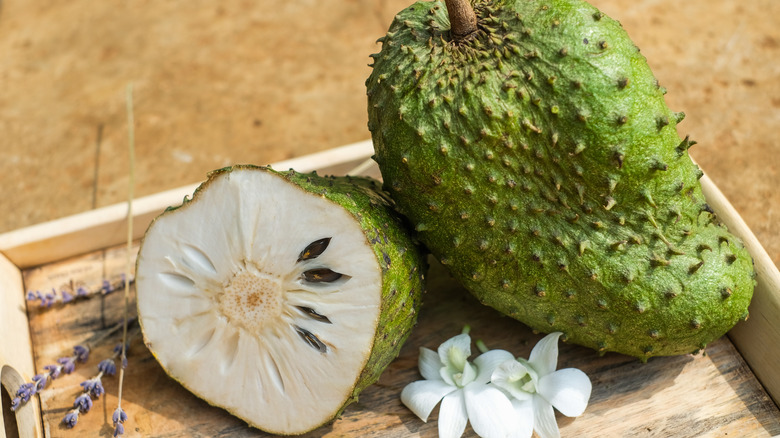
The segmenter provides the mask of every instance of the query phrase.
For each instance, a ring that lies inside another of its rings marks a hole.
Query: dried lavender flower
[[[101,361],[98,365],[98,370],[107,375],[114,375],[116,372],[116,365],[114,359],[110,358]]]
[[[34,383],[35,381],[35,392],[38,392],[44,389],[48,383],[49,379],[49,373],[41,373],[41,374],[34,375],[32,379]]]
[[[88,295],[88,293],[87,289],[83,286],[79,286],[76,291],[76,296],[78,297],[82,297]]]
[[[109,294],[115,291],[115,289],[108,280],[103,280],[101,291],[105,295]]]
[[[78,420],[79,412],[80,412],[78,408],[75,408],[67,413],[63,419],[62,421],[65,425],[68,428],[72,428],[77,424]]]
[[[60,365],[45,365],[43,368],[48,374],[52,379],[57,379],[55,378],[59,377],[60,373],[63,369],[64,368]],[[65,358],[61,358],[59,359],[63,359]]]
[[[66,290],[62,289],[60,292],[62,298],[62,302],[65,304],[69,303],[74,300],[74,296]]]
[[[84,392],[75,399],[74,403],[74,407],[78,408],[80,412],[85,413],[89,412],[93,404],[92,400],[88,393]]]
[[[115,426],[114,433],[113,431],[113,436],[116,437],[124,434],[124,428],[122,424],[121,423],[117,423]]]
[[[83,387],[84,391],[92,395],[93,397],[98,398],[105,393],[105,391],[102,385],[101,377],[102,373],[97,376],[91,379],[86,380],[80,384]]]
[[[26,403],[36,392],[36,383],[25,383],[20,386],[21,387],[17,390],[16,395],[20,400],[20,404]]]
[[[44,295],[41,304],[41,306],[49,307],[55,302],[57,297],[56,292],[56,291],[53,287],[51,292]]]
[[[115,428],[113,436],[115,437],[119,435],[124,435],[124,430],[123,424],[128,418],[128,417],[124,410],[121,409],[121,407],[117,407],[112,416],[113,423]]]
[[[73,353],[77,360],[81,362],[86,362],[89,356],[90,351],[88,347],[80,345],[77,345],[73,347]]]

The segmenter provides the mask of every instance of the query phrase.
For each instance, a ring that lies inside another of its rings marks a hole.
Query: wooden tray
[[[120,204],[0,235],[0,401],[3,407],[1,436],[111,436],[111,415],[116,405],[117,377],[103,378],[107,394],[96,401],[90,413],[81,415],[75,430],[66,430],[60,422],[81,389],[78,383],[95,375],[97,362],[109,356],[120,335],[114,330],[122,315],[123,293],[101,294],[66,305],[40,308],[25,301],[26,291],[83,286],[97,292],[105,279],[118,286],[125,265],[126,205]],[[709,204],[734,233],[742,238],[754,258],[759,279],[747,322],[738,324],[727,336],[709,345],[704,354],[652,359],[646,364],[619,354],[598,355],[591,350],[562,343],[558,367],[577,367],[588,373],[593,383],[592,399],[584,415],[575,419],[559,417],[562,436],[654,436],[665,437],[732,436],[774,436],[780,432],[780,275],[768,255],[716,186],[705,176],[701,181]],[[474,337],[484,340],[490,348],[503,348],[525,357],[541,335],[534,334],[522,324],[481,305],[455,283],[438,264],[432,263],[428,287],[418,325],[404,348],[377,383],[363,391],[359,403],[350,406],[340,419],[305,436],[382,436],[397,437],[436,436],[436,410],[426,425],[400,403],[399,394],[404,385],[420,378],[416,365],[419,345],[434,348],[469,324]],[[167,377],[137,335],[131,342],[122,406],[129,414],[125,436],[267,436],[220,409],[210,406]],[[81,342],[94,342],[99,338],[107,339],[95,346],[87,363],[77,367],[74,373],[55,379],[41,395],[14,413],[7,408],[18,386]],[[343,174],[364,162],[373,152],[370,142],[363,142],[273,165],[278,169],[314,170],[330,174]],[[167,206],[177,204],[197,186],[193,185],[134,200],[134,238],[140,238],[151,220]],[[375,165],[362,172],[377,176]]]

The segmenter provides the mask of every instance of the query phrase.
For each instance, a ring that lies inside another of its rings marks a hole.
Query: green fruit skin
[[[338,418],[347,406],[358,401],[359,394],[367,387],[376,382],[387,367],[397,356],[416,323],[425,289],[425,275],[428,269],[427,252],[418,241],[413,239],[404,218],[394,209],[392,199],[382,190],[379,182],[368,177],[336,176],[319,176],[316,172],[300,173],[292,169],[282,172],[274,170],[270,166],[236,165],[209,172],[209,179],[197,188],[192,198],[185,198],[183,204],[169,207],[164,214],[177,209],[193,201],[215,176],[238,169],[251,169],[268,172],[282,178],[308,192],[322,197],[345,209],[357,220],[374,252],[377,261],[382,270],[381,311],[375,330],[375,338],[370,355],[348,398],[332,419]],[[252,426],[263,429],[263,425],[252,424]]]
[[[574,0],[476,1],[479,30],[473,39],[457,44],[450,41],[449,22],[444,2],[418,2],[398,14],[390,27],[367,81],[369,125],[384,183],[402,213],[412,220],[419,238],[465,287],[484,303],[542,332],[563,331],[567,340],[602,352],[614,351],[642,358],[696,352],[746,317],[754,285],[752,260],[740,241],[720,225],[705,202],[698,180],[703,175],[687,154],[691,142],[678,136],[676,126],[683,116],[667,109],[662,90],[642,55],[619,24],[585,2]]]

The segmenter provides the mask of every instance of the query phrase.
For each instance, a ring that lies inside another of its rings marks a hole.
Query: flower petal
[[[553,332],[544,337],[535,345],[530,354],[528,361],[538,374],[539,377],[552,373],[557,368],[558,350],[558,340],[562,333],[560,332]]]
[[[529,374],[529,370],[519,361],[512,359],[501,363],[495,369],[491,375],[491,383],[509,393],[514,398],[520,400],[529,399],[532,395],[523,389],[523,377]]]
[[[511,402],[504,393],[494,387],[478,383],[472,383],[464,388],[465,405],[469,421],[475,432],[482,438],[505,438],[512,429],[515,422],[514,413]]]
[[[534,411],[533,398],[529,396],[528,398],[522,400],[512,399],[511,401],[514,412],[515,418],[514,428],[509,433],[508,437],[513,438],[529,438],[533,435],[534,421]]]
[[[474,363],[478,369],[478,373],[475,379],[476,382],[483,383],[489,382],[494,371],[501,363],[508,361],[514,361],[514,356],[506,350],[489,350],[482,354],[475,359]]]
[[[440,407],[438,421],[438,430],[440,438],[457,438],[461,437],[465,429],[468,419],[464,398],[464,394],[463,390],[457,390],[445,396]]]
[[[586,408],[591,394],[592,386],[591,382],[587,375],[579,369],[571,368],[558,370],[551,374],[540,378],[537,389],[538,393],[563,414],[569,417],[575,417],[581,415]]]
[[[535,395],[533,400],[534,420],[534,428],[540,438],[560,438],[560,434],[552,405],[545,400],[540,395]]]
[[[410,383],[402,390],[401,397],[402,403],[426,423],[428,418],[433,409],[444,396],[456,390],[454,386],[447,385],[446,383],[439,380],[423,380]]]
[[[442,380],[439,372],[443,365],[440,360],[439,355],[435,352],[425,347],[421,347],[419,353],[418,365],[421,375],[427,380]]]
[[[455,348],[459,350],[462,354],[463,362],[471,355],[471,339],[469,335],[464,333],[449,339],[440,345],[438,352],[441,363],[448,368],[454,366],[460,371],[462,371],[462,364],[459,365],[451,363],[451,356],[450,349]]]

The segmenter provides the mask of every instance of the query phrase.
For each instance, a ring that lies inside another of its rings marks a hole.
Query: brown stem
[[[477,20],[476,15],[469,1],[470,0],[445,0],[451,25],[451,31],[452,35],[457,42],[465,39],[471,34],[477,30]]]

